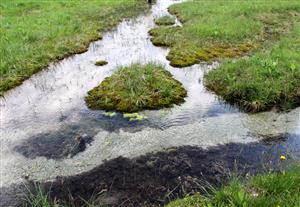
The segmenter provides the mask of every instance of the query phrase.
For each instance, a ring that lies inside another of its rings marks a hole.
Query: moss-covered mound
[[[108,64],[108,62],[104,60],[99,60],[95,62],[95,65],[98,66],[103,66]]]
[[[167,16],[163,16],[155,20],[155,23],[158,25],[166,25],[164,26],[174,25],[175,23],[175,18],[169,15],[165,15]]]
[[[94,109],[113,110],[123,112],[134,112],[146,109],[158,109],[164,107],[169,107],[175,104],[179,104],[184,102],[184,97],[186,97],[187,93],[180,82],[172,78],[172,75],[161,66],[153,63],[151,63],[144,65],[136,64],[126,67],[121,67],[111,76],[105,79],[100,85],[88,92],[88,95],[85,100],[89,108]]]

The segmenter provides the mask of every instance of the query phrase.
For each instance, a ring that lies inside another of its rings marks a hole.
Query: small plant
[[[49,194],[49,191],[48,193],[44,192],[44,191],[40,185],[36,183],[35,182],[33,187],[26,186],[27,192],[26,191],[25,202],[25,207],[62,207],[64,206],[60,206],[56,201],[51,201]]]
[[[293,74],[295,72],[297,67],[296,68],[296,64],[292,63],[290,66],[290,68]]]

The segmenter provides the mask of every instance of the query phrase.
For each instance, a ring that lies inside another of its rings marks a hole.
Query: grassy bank
[[[160,46],[170,46],[170,51],[167,57],[172,65],[178,67],[189,66],[202,61],[209,61],[224,58],[228,59],[219,68],[208,73],[205,78],[205,86],[230,103],[237,104],[243,110],[253,112],[268,110],[274,107],[285,110],[294,108],[300,105],[300,41],[299,37],[300,7],[299,1],[284,1],[277,0],[273,1],[254,3],[250,1],[191,1],[171,6],[168,10],[182,21],[184,27],[158,27],[150,30],[153,44]],[[252,57],[236,61],[231,59],[240,56],[251,55]]]
[[[172,75],[161,66],[151,63],[146,65],[136,64],[126,67],[120,67],[112,76],[105,79],[99,86],[88,92],[88,96],[86,98],[87,106],[93,109],[97,109],[112,110],[124,112],[134,112],[146,109],[158,109],[163,107],[167,107],[184,102],[184,97],[188,94],[179,81],[172,78]]]
[[[153,36],[152,40],[155,45],[171,46],[171,49],[167,57],[170,61],[170,64],[177,67],[183,67],[192,65],[201,61],[206,61],[217,58],[236,57],[249,53],[261,47],[265,40],[275,39],[279,36],[288,32],[293,22],[297,17],[295,15],[300,12],[300,3],[297,1],[285,1],[277,0],[265,2],[254,3],[250,1],[222,1],[189,1],[184,3],[172,5],[169,9],[170,13],[174,14],[183,22],[183,27],[170,28],[164,27],[155,28],[149,32]]]
[[[77,0],[67,1],[36,1],[12,0],[10,1],[1,1],[0,6],[1,11],[0,20],[1,29],[0,34],[1,38],[0,63],[1,82],[0,83],[0,94],[20,84],[34,73],[45,67],[52,61],[60,59],[71,54],[83,52],[85,51],[90,41],[102,38],[100,33],[115,26],[122,18],[131,17],[148,8],[145,0],[111,0],[81,1]]]
[[[209,72],[205,77],[205,82],[206,86],[227,101],[231,103],[236,103],[244,110],[254,112],[261,111],[269,109],[273,107],[278,107],[282,109],[289,109],[300,106],[300,21],[295,26],[290,35],[286,37],[284,37],[270,49],[260,52],[249,58],[239,60],[235,62],[231,61],[224,62],[218,69]]]
[[[203,196],[199,194],[171,202],[167,207],[293,207],[300,206],[300,166],[297,166],[285,171],[278,173],[270,173],[253,177],[244,183],[237,180],[232,181],[229,185],[213,192],[211,195]]]
[[[229,184],[218,189],[212,189],[205,195],[201,195],[197,193],[191,196],[186,196],[185,198],[176,200],[165,206],[168,207],[295,207],[300,206],[300,165],[296,165],[285,170],[278,172],[271,172],[250,177],[242,180],[236,179],[232,180]],[[44,192],[40,186],[36,185],[33,192],[29,190],[24,206],[37,207],[72,207],[77,206],[71,203],[67,204],[58,204],[63,202],[61,199],[60,202],[50,199],[49,193]],[[85,202],[83,206],[90,207],[99,206],[92,203],[97,203],[97,198],[91,198],[90,200]]]

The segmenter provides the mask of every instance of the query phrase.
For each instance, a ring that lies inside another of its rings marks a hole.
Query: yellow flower
[[[286,156],[282,155],[280,157],[281,160],[286,160]]]

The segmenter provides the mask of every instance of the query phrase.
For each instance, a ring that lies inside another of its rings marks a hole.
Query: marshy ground
[[[237,105],[245,111],[257,112],[267,110],[276,107],[285,110],[300,106],[300,55],[299,36],[300,4],[294,1],[290,2],[275,1],[266,3],[254,4],[250,2],[242,2],[238,1],[232,2],[209,1],[203,2],[191,1],[169,7],[169,11],[178,17],[183,24],[182,27],[158,27],[150,30],[153,44],[160,46],[170,46],[170,51],[167,57],[173,67],[186,67],[204,61],[208,61],[223,58],[234,58],[251,54],[254,56],[237,61],[227,60],[218,70],[210,71],[206,77],[206,86],[228,102]]]
[[[275,1],[268,4],[254,4],[235,1],[227,3],[205,1],[201,7],[199,1],[186,2],[167,0],[157,0],[148,12],[146,2],[124,0],[122,6],[119,2],[101,1],[101,7],[95,6],[95,1],[82,5],[75,1],[64,3],[59,2],[31,3],[25,4],[21,1],[4,2],[6,15],[16,16],[15,8],[20,8],[22,20],[18,19],[18,24],[34,19],[34,15],[42,15],[41,22],[53,15],[55,10],[63,16],[69,14],[67,28],[86,17],[76,35],[82,36],[86,28],[89,35],[101,35],[103,39],[84,46],[84,52],[50,65],[15,88],[5,93],[1,101],[1,132],[0,205],[7,206],[19,206],[23,200],[24,184],[39,183],[44,190],[26,200],[29,206],[50,206],[57,202],[81,207],[86,199],[90,204],[108,204],[112,206],[161,206],[181,197],[198,192],[202,194],[169,204],[173,206],[198,206],[194,203],[204,202],[208,206],[260,205],[269,206],[289,204],[299,198],[298,171],[286,171],[286,166],[299,164],[300,156],[300,110],[294,91],[298,86],[298,37],[299,3],[292,1],[287,2]],[[89,109],[85,101],[89,91],[101,86],[105,80],[111,80],[106,96],[116,93],[114,84],[124,85],[129,79],[133,81],[133,88],[140,92],[125,90],[123,100],[130,100],[139,112],[133,114]],[[168,92],[166,98],[170,98],[171,86],[177,86],[187,95],[181,104],[157,110],[146,110],[131,99],[139,99],[141,94]],[[250,100],[259,107],[253,111],[268,110],[261,113],[246,113],[237,105],[222,101],[228,91],[237,91],[241,94],[247,94],[248,87],[239,87],[250,84],[252,90],[264,89],[256,96],[242,96],[245,103]],[[121,22],[117,27],[106,33],[97,33],[98,26],[105,25],[101,32],[115,25],[117,21],[110,19],[112,13],[117,20],[142,12],[140,16]],[[25,43],[20,42],[23,57],[9,56],[29,63],[41,53],[37,46],[36,55],[27,56]],[[159,64],[157,78],[153,78],[153,64],[149,68],[149,79],[142,73],[133,73],[151,63]],[[171,14],[176,21],[174,25],[158,26],[154,21]],[[126,68],[129,75],[115,79],[119,68]],[[144,76],[155,86],[150,91],[147,82],[138,81],[137,76]],[[283,103],[275,97],[288,90]],[[95,62],[103,59],[109,63],[100,67]],[[291,110],[277,113],[273,106]],[[39,13],[50,5],[55,8],[48,12]],[[78,53],[66,44],[60,42],[61,46]],[[21,77],[12,72],[11,81]],[[251,176],[264,172],[262,179]],[[54,40],[46,37],[50,44],[55,48]],[[258,201],[248,201],[256,193]],[[213,88],[221,85],[220,94]],[[238,181],[230,182],[233,177],[242,178]],[[71,41],[72,44],[80,44],[85,41]],[[167,79],[172,84],[165,90]],[[39,26],[44,29],[49,27],[46,23]],[[83,10],[79,19],[74,15]],[[190,65],[200,63],[182,68],[173,67]],[[268,98],[258,99],[269,93]],[[208,91],[208,87],[220,96]],[[175,65],[173,57],[179,58]],[[47,58],[37,64],[51,60]],[[258,84],[253,86],[252,78]],[[45,49],[45,54],[53,52]],[[157,47],[152,44],[170,47]],[[131,66],[138,62],[138,67]],[[5,45],[9,48],[14,44]],[[60,31],[55,36],[60,37]],[[30,64],[33,68],[38,66]]]

